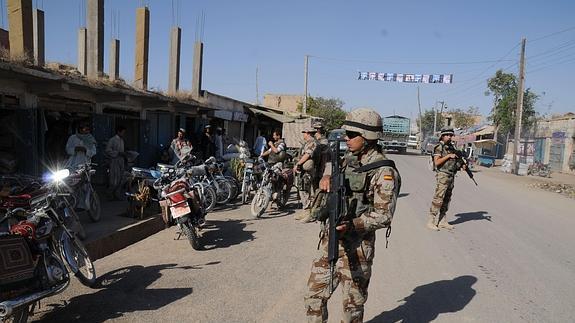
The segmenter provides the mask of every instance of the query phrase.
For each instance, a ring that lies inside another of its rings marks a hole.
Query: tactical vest
[[[447,174],[454,175],[461,166],[458,162],[457,159],[449,159],[441,165],[440,166],[436,166],[436,171],[442,172]],[[449,154],[448,149],[452,146],[446,144],[442,142],[441,142],[435,146],[433,152],[434,154],[437,147],[440,147],[440,157],[443,157]],[[432,158],[434,157],[432,154]]]
[[[345,161],[346,163],[344,172],[346,181],[348,200],[348,214],[353,218],[357,217],[373,208],[373,199],[368,197],[367,192],[368,194],[369,185],[373,177],[378,170],[378,168],[363,172],[354,172],[355,169],[361,166],[358,160],[357,156],[347,155]],[[378,154],[368,161],[372,163],[386,159],[382,154]]]

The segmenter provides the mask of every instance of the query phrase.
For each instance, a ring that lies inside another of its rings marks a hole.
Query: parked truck
[[[383,135],[380,142],[384,149],[389,150],[395,150],[401,153],[405,153],[407,150],[407,146],[410,134],[410,119],[408,118],[396,115],[391,116],[383,118]]]

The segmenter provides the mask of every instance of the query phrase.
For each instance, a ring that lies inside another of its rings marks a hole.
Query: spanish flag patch
[[[393,176],[391,175],[384,175],[384,180],[393,180]]]

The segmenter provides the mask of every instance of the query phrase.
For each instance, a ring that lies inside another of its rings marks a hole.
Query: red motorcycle
[[[202,226],[205,222],[206,212],[201,202],[202,188],[200,185],[193,185],[188,178],[205,174],[205,166],[201,166],[194,166],[186,170],[184,174],[175,180],[170,181],[165,185],[159,187],[160,191],[160,204],[162,208],[162,215],[164,220],[167,225],[176,225],[180,228],[180,233],[187,237],[192,248],[196,250],[201,250],[203,246],[201,242],[201,234]],[[157,185],[163,180],[159,179]]]
[[[60,192],[52,183],[44,187],[41,193],[27,199],[28,209],[16,208],[7,210],[5,215],[0,218],[0,321],[26,322],[29,314],[37,302],[44,298],[60,293],[69,285],[71,274],[75,275],[85,286],[92,286],[96,280],[95,270],[85,248],[74,231],[67,227],[65,220],[70,209],[66,200],[70,194]],[[58,182],[63,178],[57,178]]]

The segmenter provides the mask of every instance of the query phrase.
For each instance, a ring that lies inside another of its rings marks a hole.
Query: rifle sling
[[[385,159],[387,160],[382,160],[367,164],[360,167],[354,169],[353,172],[360,173],[365,172],[385,166],[390,167],[396,170],[397,172],[397,169],[393,160],[389,160]]]

